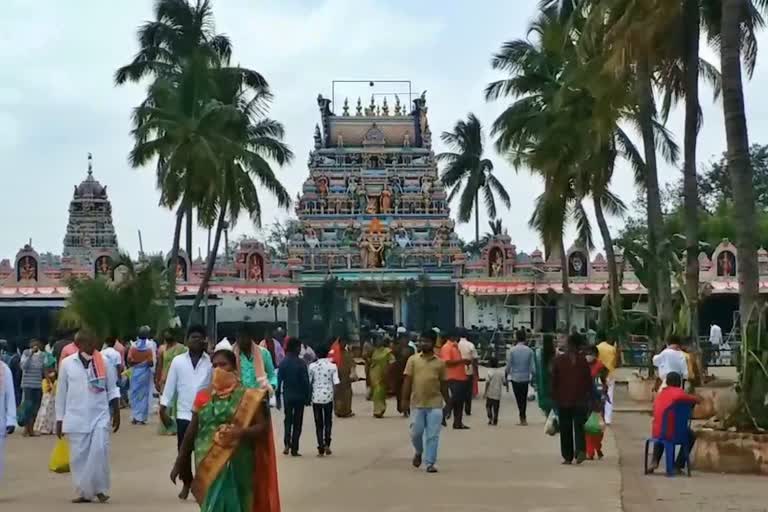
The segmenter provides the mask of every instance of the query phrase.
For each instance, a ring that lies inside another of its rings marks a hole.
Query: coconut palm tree
[[[210,0],[198,0],[192,5],[186,0],[155,0],[154,19],[143,24],[137,31],[139,50],[130,63],[119,68],[114,75],[116,85],[140,81],[145,78],[152,78],[157,84],[150,87],[146,98],[134,113],[134,136],[142,134],[146,139],[137,140],[131,162],[142,165],[161,154],[160,149],[143,156],[151,147],[144,144],[152,131],[162,132],[162,123],[155,120],[151,129],[143,126],[149,115],[157,114],[176,127],[173,131],[175,135],[181,135],[182,121],[186,124],[186,138],[180,145],[193,144],[193,138],[203,136],[201,129],[193,137],[193,131],[200,128],[199,122],[209,117],[210,111],[203,115],[203,110],[214,107],[206,103],[213,95],[214,82],[209,72],[212,68],[226,68],[233,50],[228,36],[215,33],[214,17]],[[186,157],[188,169],[180,167],[180,158],[173,158],[168,153],[174,146],[170,134],[163,138],[166,153],[157,161],[157,183],[161,193],[161,205],[177,210],[170,260],[172,265],[177,261],[183,220],[187,220],[187,250],[190,255],[192,212],[204,198],[205,187],[193,184],[192,160]],[[255,90],[263,90],[267,85],[266,80],[256,71],[240,69],[245,86]],[[205,166],[210,165],[215,158],[210,152],[211,144],[203,144],[194,152],[199,155],[209,150],[198,163],[199,173],[205,173]],[[179,89],[174,97],[175,105],[171,106],[166,92],[174,88]],[[170,289],[175,289],[175,273],[169,272]],[[169,309],[174,310],[175,294],[169,294]],[[158,93],[165,102],[159,107],[154,103]],[[189,193],[193,188],[202,189],[203,195]],[[211,219],[199,219],[202,225]]]
[[[567,302],[569,290],[563,233],[569,220],[575,223],[582,243],[589,247],[592,239],[591,228],[583,201],[591,196],[596,209],[601,236],[610,261],[614,248],[603,210],[620,215],[624,208],[620,200],[610,193],[608,186],[612,176],[616,157],[626,158],[635,170],[636,178],[644,177],[646,164],[621,125],[624,120],[636,125],[638,120],[635,91],[624,82],[613,81],[606,73],[600,50],[604,35],[596,32],[589,34],[589,43],[577,48],[576,43],[582,34],[583,17],[563,20],[555,7],[544,9],[529,29],[529,39],[506,42],[492,61],[493,67],[510,72],[510,77],[491,83],[486,89],[486,98],[492,100],[509,95],[517,99],[498,117],[493,126],[497,149],[511,160],[517,169],[525,167],[542,177],[546,190],[537,200],[531,224],[540,234],[548,253],[556,249],[560,252],[564,295]],[[662,148],[664,156],[675,160],[677,149],[668,132],[653,118],[651,126],[655,136],[654,144]],[[618,269],[611,264],[612,297],[616,308],[620,307],[618,292]]]
[[[192,324],[203,296],[206,292],[214,269],[222,234],[226,226],[232,227],[236,224],[242,212],[246,212],[257,227],[261,228],[262,212],[256,182],[268,190],[277,200],[279,206],[287,209],[291,203],[291,198],[274,173],[270,161],[282,166],[290,162],[294,153],[283,143],[284,129],[280,123],[264,117],[270,94],[268,88],[252,91],[243,86],[244,75],[225,69],[218,78],[219,85],[216,100],[235,109],[235,114],[227,119],[223,128],[223,134],[227,140],[219,148],[222,153],[221,166],[214,177],[215,185],[206,206],[201,210],[209,212],[206,217],[212,217],[211,212],[215,212],[216,218],[213,244],[207,259],[206,269],[193,303],[188,325]]]
[[[739,256],[738,270],[740,297],[740,309],[743,332],[747,332],[746,328],[759,301],[759,270],[757,256],[757,231],[752,172],[749,162],[749,142],[746,122],[741,63],[741,37],[743,26],[743,14],[752,3],[745,0],[722,0],[721,59],[721,69],[723,77],[723,105],[727,146],[728,168],[732,183],[734,202],[734,211],[737,229],[737,245]]]
[[[154,8],[155,19],[147,22],[139,28],[137,35],[140,47],[139,51],[130,63],[118,69],[115,74],[115,84],[121,85],[127,82],[137,82],[146,77],[169,76],[179,74],[190,58],[201,58],[212,63],[220,63],[228,60],[231,55],[231,42],[227,36],[215,33],[212,7],[210,0],[198,0],[194,5],[190,5],[187,0],[156,0]],[[192,255],[192,233],[193,217],[192,206],[188,206],[185,212],[186,222],[185,237],[187,254]]]
[[[469,221],[474,210],[475,216],[475,242],[479,241],[479,200],[482,192],[488,215],[492,220],[497,217],[496,194],[506,208],[510,208],[510,198],[503,185],[493,174],[493,164],[490,159],[483,158],[484,148],[482,127],[480,122],[474,114],[469,113],[466,120],[459,120],[451,131],[442,132],[441,139],[453,151],[437,154],[437,160],[445,164],[441,178],[445,187],[451,188],[448,198],[449,202],[460,195],[458,215],[459,222],[465,223]]]

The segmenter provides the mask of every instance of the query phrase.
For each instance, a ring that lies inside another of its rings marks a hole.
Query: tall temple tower
[[[440,324],[453,326],[455,317],[454,268],[463,257],[450,219],[446,192],[439,179],[424,95],[413,100],[411,110],[393,94],[377,104],[374,96],[365,107],[360,97],[350,113],[349,100],[344,100],[341,115],[331,111],[331,99],[318,96],[321,121],[314,132],[314,148],[309,157],[309,174],[297,202],[300,232],[294,235],[289,248],[292,268],[304,287],[302,323],[328,315],[335,317],[325,321],[338,323],[340,308],[347,315],[346,324],[366,324],[366,309],[372,324],[384,325],[402,323],[414,329]],[[343,287],[343,293],[334,293],[333,301],[344,300],[333,312],[328,312],[327,286]]]
[[[86,179],[75,187],[73,196],[69,209],[69,218],[64,240],[63,257],[68,258],[90,258],[97,251],[101,250],[114,251],[118,248],[117,239],[112,220],[112,213],[111,204],[107,196],[107,187],[100,184],[93,176],[92,154],[88,154],[88,171]]]

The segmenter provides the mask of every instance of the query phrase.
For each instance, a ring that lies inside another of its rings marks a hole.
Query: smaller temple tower
[[[92,155],[88,153],[88,170],[86,179],[75,187],[73,196],[69,209],[69,218],[64,239],[63,258],[83,258],[87,259],[97,250],[115,251],[118,247],[117,239],[113,225],[111,204],[107,196],[107,187],[100,184],[93,176],[93,163]]]

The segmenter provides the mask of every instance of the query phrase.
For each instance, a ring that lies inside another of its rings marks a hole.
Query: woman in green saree
[[[544,334],[543,339],[542,346],[536,349],[535,356],[536,389],[538,405],[546,417],[554,406],[551,396],[551,366],[555,356],[554,337],[550,334]]]
[[[375,340],[375,347],[371,355],[369,373],[371,385],[373,405],[373,415],[377,418],[382,418],[386,411],[386,400],[388,392],[388,384],[389,368],[396,360],[387,340],[382,339]]]
[[[268,405],[268,391],[264,389],[247,389],[241,385],[237,376],[236,360],[233,351],[219,350],[212,357],[213,372],[211,388],[200,392],[195,400],[193,417],[171,474],[171,480],[175,483],[177,478],[191,485],[192,492],[202,512],[280,512],[280,505],[273,434]],[[192,479],[191,456],[194,451],[196,470]]]
[[[164,341],[158,351],[158,370],[156,376],[156,387],[161,394],[165,385],[172,360],[177,356],[187,352],[187,347],[183,344],[177,342],[172,330],[168,329],[163,333]],[[176,400],[174,399],[169,406],[167,410],[170,421],[169,426],[165,426],[164,422],[160,422],[159,429],[160,435],[176,435]]]

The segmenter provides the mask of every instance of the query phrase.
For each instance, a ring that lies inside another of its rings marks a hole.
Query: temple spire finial
[[[93,172],[93,156],[91,152],[88,152],[87,161],[88,159],[88,176],[92,176]]]

